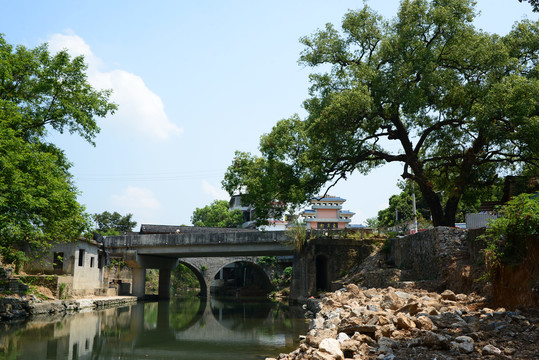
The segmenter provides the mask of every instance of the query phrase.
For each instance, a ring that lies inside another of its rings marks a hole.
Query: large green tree
[[[539,0],[519,0],[519,2],[529,2],[532,7],[534,12],[539,12]]]
[[[116,212],[111,213],[107,211],[103,211],[105,212],[98,214],[94,214],[93,218],[96,224],[96,231],[103,235],[119,235],[125,232],[132,231],[137,224],[137,222],[132,220],[133,214],[129,213],[125,215],[121,215],[120,213]]]
[[[403,0],[397,16],[392,22],[385,20],[368,7],[345,14],[340,32],[331,23],[312,35],[300,39],[306,49],[301,53],[300,64],[320,70],[311,74],[310,97],[303,104],[308,113],[304,120],[296,116],[278,122],[271,132],[262,136],[260,144],[261,157],[238,151],[223,180],[223,186],[231,193],[240,189],[246,189],[246,200],[255,205],[256,216],[263,219],[269,211],[282,211],[286,203],[299,204],[318,193],[323,186],[334,183],[354,172],[367,173],[375,167],[386,163],[397,162],[403,165],[402,179],[414,182],[430,210],[434,225],[453,225],[461,199],[474,196],[494,182],[502,171],[511,172],[523,164],[538,165],[539,159],[539,68],[539,23],[525,20],[515,24],[511,32],[505,36],[487,33],[474,27],[475,12],[472,0]]]
[[[110,91],[97,91],[87,83],[86,66],[82,57],[71,58],[65,50],[54,55],[50,54],[46,44],[30,49],[23,46],[12,47],[0,33],[0,253],[4,255],[4,259],[13,259],[13,254],[21,254],[21,250],[44,245],[54,242],[72,240],[89,228],[90,220],[83,207],[77,201],[78,191],[72,181],[69,171],[71,165],[62,150],[48,141],[46,137],[49,131],[76,133],[92,144],[95,136],[99,131],[95,118],[105,116],[115,110],[116,106],[108,101]]]
[[[239,210],[229,210],[229,203],[225,200],[214,200],[211,204],[201,208],[196,208],[191,218],[191,222],[194,226],[201,227],[214,227],[235,228],[240,226],[243,222],[243,213]]]

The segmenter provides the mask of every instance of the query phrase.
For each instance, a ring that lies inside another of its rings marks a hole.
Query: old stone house
[[[80,239],[75,242],[56,244],[46,253],[25,265],[24,271],[28,274],[56,275],[58,279],[57,285],[61,292],[76,296],[99,295],[107,295],[108,291],[108,280],[105,275],[105,255],[101,248],[101,244],[91,239]]]

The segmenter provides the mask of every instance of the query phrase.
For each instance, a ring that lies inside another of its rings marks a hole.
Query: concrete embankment
[[[137,302],[137,298],[132,296],[116,296],[112,297],[99,297],[88,299],[55,300],[49,301],[40,301],[33,298],[23,297],[8,297],[0,298],[0,321],[8,321],[20,319],[30,316],[36,315],[49,314],[68,313],[77,312],[85,310],[91,310],[114,306],[118,306],[132,304]]]

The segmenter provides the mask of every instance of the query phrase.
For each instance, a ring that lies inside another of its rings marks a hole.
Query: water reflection
[[[293,317],[288,306],[276,303],[254,303],[190,297],[167,302],[140,303],[132,306],[58,317],[42,317],[23,323],[6,326],[0,331],[0,359],[177,359],[260,359],[289,351],[297,345],[298,335],[306,331],[304,319]]]

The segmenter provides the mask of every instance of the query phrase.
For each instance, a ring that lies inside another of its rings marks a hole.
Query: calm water
[[[300,309],[277,303],[258,302],[221,301],[214,299],[203,299],[193,297],[165,302],[140,303],[130,306],[55,317],[39,317],[26,322],[0,328],[0,359],[190,359],[263,359],[268,356],[276,357],[279,353],[292,351],[298,345],[298,336],[305,333],[307,327]]]

